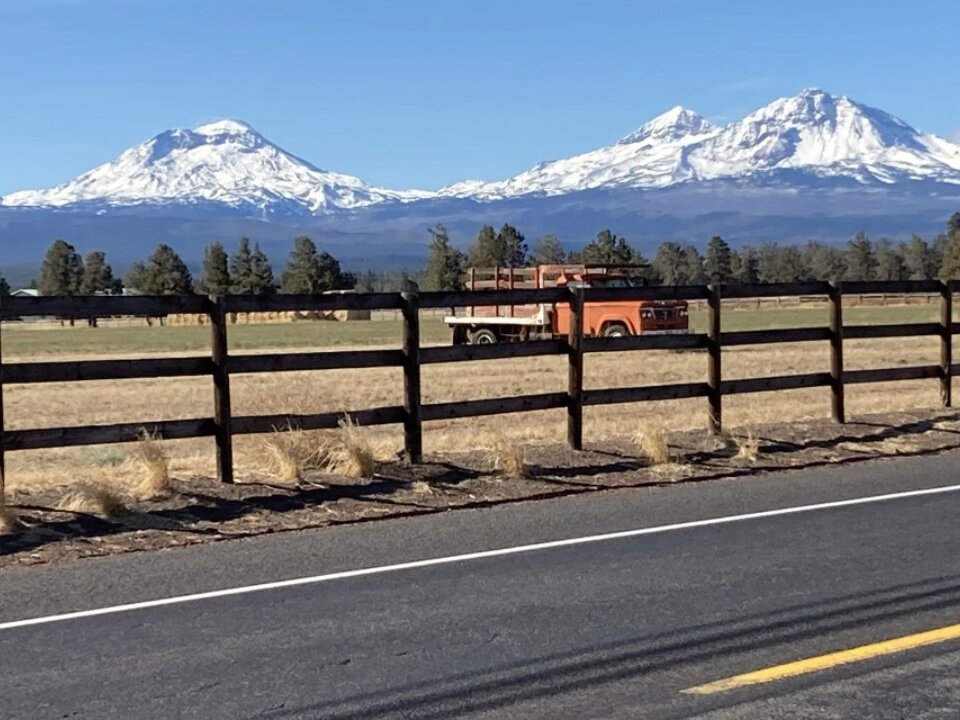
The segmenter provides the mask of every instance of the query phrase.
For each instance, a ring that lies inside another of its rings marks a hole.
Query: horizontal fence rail
[[[0,320],[45,317],[75,320],[133,316],[151,318],[190,314],[208,317],[211,330],[210,356],[0,363],[0,485],[5,471],[5,452],[137,441],[147,434],[167,439],[215,437],[218,473],[223,482],[233,482],[233,436],[297,429],[314,430],[337,428],[347,414],[360,425],[403,425],[405,456],[411,462],[422,461],[422,423],[510,413],[566,409],[569,445],[581,449],[583,407],[706,397],[710,431],[722,431],[722,398],[726,395],[830,387],[832,418],[845,422],[844,387],[851,384],[938,379],[942,405],[952,406],[951,380],[960,367],[953,363],[952,339],[960,324],[953,321],[952,298],[960,284],[924,280],[888,282],[804,283],[617,288],[552,288],[439,292],[250,296],[0,297]],[[7,430],[3,415],[4,385],[184,377],[210,376],[215,390],[211,417],[33,429]],[[233,415],[229,378],[241,374],[395,367],[403,369],[403,404],[311,414]],[[335,310],[394,310],[403,319],[402,346],[394,349],[340,350],[232,355],[228,348],[229,313],[330,311]],[[564,356],[568,365],[567,391],[424,404],[421,398],[420,369],[423,365],[542,357]],[[566,305],[571,315],[568,336],[527,342],[420,347],[420,310],[454,312],[460,307]],[[705,351],[707,381],[600,389],[584,388],[584,355],[592,353],[641,351],[645,350]],[[707,332],[616,337],[586,337],[584,316],[592,302],[704,301],[707,308]],[[830,347],[830,369],[805,374],[729,379],[722,376],[722,349],[741,346],[825,341]],[[823,327],[722,331],[722,300],[822,296],[829,304]],[[843,323],[842,300],[845,295],[891,294],[939,296],[939,322],[851,325]],[[846,370],[843,360],[844,341],[938,336],[939,365]]]

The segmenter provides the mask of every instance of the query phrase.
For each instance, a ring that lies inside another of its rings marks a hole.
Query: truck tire
[[[611,323],[603,330],[602,335],[605,337],[624,337],[630,335],[628,328],[623,323]]]
[[[470,332],[468,336],[470,344],[476,345],[489,344],[496,344],[499,340],[497,335],[493,330],[486,328],[481,328],[474,331]]]

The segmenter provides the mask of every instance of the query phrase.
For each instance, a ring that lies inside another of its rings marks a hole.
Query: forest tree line
[[[430,229],[427,263],[419,270],[352,273],[342,269],[339,261],[306,236],[296,237],[284,268],[277,278],[270,261],[258,244],[242,237],[231,254],[219,241],[206,246],[200,276],[195,279],[184,261],[169,245],[159,244],[147,259],[135,263],[123,278],[116,277],[103,251],[92,251],[82,257],[66,240],[56,240],[46,252],[35,287],[44,295],[120,294],[125,291],[143,295],[226,294],[270,295],[276,293],[313,294],[331,290],[352,289],[362,292],[400,291],[412,279],[425,290],[463,290],[466,268],[517,268],[545,264],[599,264],[634,266],[628,271],[651,284],[681,285],[711,282],[751,284],[802,281],[960,279],[960,212],[952,214],[943,231],[929,241],[917,235],[896,243],[884,238],[872,240],[862,231],[842,246],[812,240],[799,245],[771,242],[734,249],[720,236],[710,238],[703,253],[693,243],[662,242],[650,259],[609,229],[603,230],[582,249],[567,251],[556,235],[547,234],[529,246],[523,233],[508,223],[497,230],[485,224],[466,253],[453,246],[446,228],[441,223]],[[0,276],[0,296],[10,292],[9,284]]]

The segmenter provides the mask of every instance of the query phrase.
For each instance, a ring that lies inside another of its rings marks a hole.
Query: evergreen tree
[[[11,289],[8,283],[4,277],[0,274],[0,297],[10,295]]]
[[[820,281],[837,282],[843,280],[846,272],[846,262],[845,253],[837,247],[814,240],[810,240],[804,246],[802,252],[803,262],[809,273],[811,279]]]
[[[881,281],[895,281],[907,279],[908,275],[904,259],[888,238],[881,238],[875,243],[874,250],[876,264],[874,278]]]
[[[192,293],[193,279],[186,265],[176,252],[166,244],[159,244],[146,263],[140,289],[143,294],[152,295],[185,295]]]
[[[657,249],[653,262],[654,269],[663,285],[674,286],[682,284],[683,274],[683,259],[681,248],[676,242],[667,241],[660,244]]]
[[[260,248],[259,243],[255,243],[253,251],[250,259],[250,269],[251,281],[249,287],[249,293],[256,295],[273,295],[276,290],[276,285],[270,262],[266,255]]]
[[[862,231],[856,234],[855,238],[848,243],[846,257],[846,272],[843,279],[855,281],[873,280],[876,269],[876,257],[871,242]]]
[[[932,279],[938,276],[939,266],[935,261],[930,248],[924,239],[918,235],[914,234],[909,241],[899,243],[897,250],[902,259],[907,279],[914,280]]]
[[[146,294],[145,288],[147,281],[147,271],[145,263],[138,261],[133,264],[124,278],[124,287],[138,294]]]
[[[769,242],[761,245],[757,252],[758,264],[758,277],[761,283],[792,282],[805,280],[810,277],[800,252],[795,246],[781,246],[773,242]]]
[[[432,291],[455,291],[464,289],[463,276],[463,254],[458,250],[451,246],[447,229],[440,223],[429,230],[431,236],[428,257],[423,274],[423,288]]]
[[[498,236],[493,227],[489,225],[484,225],[479,232],[477,239],[468,251],[467,263],[470,267],[481,268],[504,267],[505,253]]]
[[[253,258],[249,238],[241,237],[236,248],[229,261],[230,292],[236,294],[254,294],[253,267]]]
[[[75,295],[79,293],[83,275],[83,262],[73,246],[59,238],[51,245],[46,254],[41,267],[41,275],[38,288],[43,295]]]
[[[281,287],[283,292],[289,294],[316,294],[327,288],[321,286],[318,253],[315,243],[308,236],[300,236],[294,239],[294,247],[290,255],[288,264],[281,277]]]
[[[948,220],[946,232],[936,238],[943,249],[939,275],[941,279],[946,280],[960,279],[960,213],[954,213]]]
[[[705,272],[703,259],[698,250],[693,245],[687,244],[680,248],[679,284],[690,285],[697,285],[707,283],[707,277]]]
[[[527,265],[527,257],[528,251],[525,236],[514,227],[508,224],[504,224],[497,236],[497,247],[501,254],[501,265],[512,268],[523,267]]]
[[[711,282],[729,283],[733,279],[732,258],[732,252],[728,243],[719,236],[712,236],[708,244],[704,266],[706,277]]]
[[[228,256],[222,244],[218,242],[213,242],[205,248],[202,270],[202,278],[199,284],[199,289],[203,294],[219,296],[227,294],[231,289],[231,280],[228,268]]]
[[[114,281],[112,269],[106,261],[105,253],[101,251],[92,251],[85,256],[83,263],[83,269],[79,292],[83,295],[93,295],[114,290]]]
[[[635,251],[624,238],[617,236],[608,229],[598,232],[596,239],[585,246],[579,254],[580,262],[585,264],[608,265],[628,265],[635,262]]]
[[[536,241],[530,259],[532,264],[563,264],[567,260],[567,255],[556,235],[552,234],[547,234]]]
[[[740,284],[753,285],[759,283],[759,261],[756,251],[751,246],[745,246],[739,252],[735,252],[732,259],[731,264],[734,276],[732,281]]]

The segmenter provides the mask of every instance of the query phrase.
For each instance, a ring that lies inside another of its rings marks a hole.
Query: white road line
[[[813,504],[650,527],[462,554],[277,581],[144,601],[5,622],[0,622],[0,631],[166,606],[333,581],[519,554],[684,530],[839,508],[960,491],[960,484],[947,486]]]

